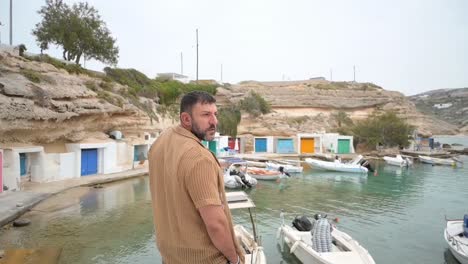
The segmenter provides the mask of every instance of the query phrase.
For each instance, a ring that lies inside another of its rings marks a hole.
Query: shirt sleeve
[[[222,205],[221,201],[218,186],[218,171],[212,162],[208,158],[204,157],[198,157],[191,160],[191,166],[188,166],[188,171],[185,172],[185,186],[196,208],[198,209],[204,206],[211,205]]]

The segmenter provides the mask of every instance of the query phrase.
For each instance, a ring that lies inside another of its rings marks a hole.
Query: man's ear
[[[182,112],[180,116],[181,121],[183,126],[186,127],[191,127],[192,123],[192,119],[189,113],[185,112]]]

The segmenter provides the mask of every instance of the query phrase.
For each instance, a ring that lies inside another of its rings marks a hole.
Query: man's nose
[[[211,120],[211,124],[216,125],[218,124],[218,120],[216,115],[213,115]]]

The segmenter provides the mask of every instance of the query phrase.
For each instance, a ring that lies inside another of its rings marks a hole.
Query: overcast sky
[[[390,1],[362,0],[301,0],[238,0],[234,1],[218,0],[174,0],[162,1],[140,0],[95,0],[87,1],[97,9],[115,38],[120,49],[119,68],[136,68],[153,78],[160,72],[181,72],[181,52],[183,56],[183,73],[194,80],[196,76],[196,29],[199,29],[199,78],[220,80],[223,64],[223,81],[233,83],[245,80],[272,81],[285,80],[298,80],[321,76],[330,79],[331,71],[334,81],[353,81],[353,65],[356,65],[356,82],[373,82],[388,90],[394,90],[410,95],[434,89],[468,87],[468,0],[394,0]],[[42,18],[36,13],[46,1],[34,0],[13,0],[13,44],[25,43],[29,52],[40,53],[31,31]],[[0,27],[2,44],[9,41],[9,0],[0,0],[0,22],[5,25]],[[87,62],[85,67],[100,70],[105,66],[96,62]],[[46,52],[55,56],[61,56],[60,50],[53,49]],[[80,1],[66,0],[66,4]]]

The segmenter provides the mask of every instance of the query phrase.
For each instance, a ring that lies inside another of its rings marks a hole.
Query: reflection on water
[[[289,249],[276,241],[276,231],[281,222],[279,215],[281,208],[286,212],[286,222],[290,223],[295,216],[303,214],[311,216],[317,212],[327,213],[330,219],[339,219],[337,226],[355,238],[368,249],[377,263],[456,263],[448,251],[443,238],[444,216],[454,218],[461,217],[466,211],[468,172],[466,168],[443,167],[418,164],[411,168],[400,168],[377,163],[378,174],[352,174],[317,171],[306,167],[304,173],[278,181],[260,181],[256,188],[248,191],[257,206],[255,217],[269,263],[300,263],[289,253]],[[154,240],[150,198],[147,177],[134,179],[105,185],[104,189],[77,188],[58,195],[42,203],[24,217],[32,219],[32,225],[22,228],[13,228],[0,231],[0,247],[21,247],[32,248],[50,246],[63,248],[61,263],[161,263]],[[248,212],[242,210],[233,212],[234,221],[250,228]]]

